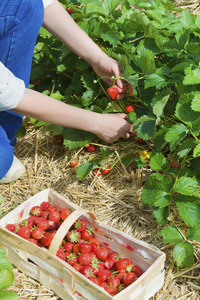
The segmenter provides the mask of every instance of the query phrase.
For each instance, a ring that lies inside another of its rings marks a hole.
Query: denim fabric
[[[17,77],[24,80],[26,87],[28,87],[30,76],[33,52],[36,40],[43,21],[44,13],[43,0],[0,0],[0,61]],[[13,148],[16,143],[16,139],[15,134],[21,125],[23,118],[24,117],[9,110],[8,111],[0,112],[0,179],[3,178],[8,171],[13,161]]]

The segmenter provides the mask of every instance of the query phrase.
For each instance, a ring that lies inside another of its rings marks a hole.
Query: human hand
[[[99,114],[95,122],[95,127],[93,133],[94,133],[100,138],[106,142],[108,143],[112,143],[116,141],[120,138],[128,139],[131,135],[132,133],[131,124],[126,120],[127,116],[126,114],[122,113],[118,114]]]
[[[106,55],[104,57],[99,60],[99,61],[92,65],[93,70],[97,73],[96,74],[110,86],[112,86],[114,84],[117,86],[118,90],[118,94],[116,97],[116,99],[120,99],[124,97],[126,92],[128,89],[128,87],[127,82],[124,81],[120,78],[121,74],[121,65],[115,60]],[[114,79],[111,78],[116,78],[116,80],[114,83]]]

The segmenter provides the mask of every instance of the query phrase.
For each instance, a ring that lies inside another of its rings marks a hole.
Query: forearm
[[[74,52],[85,60],[92,65],[95,64],[95,61],[99,61],[100,56],[102,59],[106,55],[75,22],[61,4],[56,0],[54,0],[50,6],[45,10],[43,26],[50,32],[67,46]]]
[[[20,114],[50,123],[57,125],[79,129],[87,131],[96,134],[96,129],[95,124],[98,124],[98,118],[102,118],[100,114],[95,113],[69,105],[40,93],[30,89],[26,89],[24,96],[17,106],[13,111],[14,111]]]

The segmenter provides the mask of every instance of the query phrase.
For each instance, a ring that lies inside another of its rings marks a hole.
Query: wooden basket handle
[[[56,255],[58,249],[67,232],[68,232],[70,228],[77,219],[82,215],[87,214],[94,220],[96,220],[97,219],[95,215],[90,211],[85,210],[81,209],[76,209],[78,210],[73,211],[63,222],[62,224],[57,231],[51,243],[48,251],[53,255]]]

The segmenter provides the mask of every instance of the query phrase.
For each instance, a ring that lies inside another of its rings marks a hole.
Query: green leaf
[[[199,241],[200,241],[200,226],[197,226],[193,228],[188,228],[187,232],[186,237],[192,240]]]
[[[144,88],[146,89],[150,87],[156,86],[157,89],[160,89],[166,86],[167,84],[166,80],[164,76],[159,74],[154,73],[149,75],[148,75],[147,79],[146,77]]]
[[[51,93],[50,96],[51,97],[57,100],[61,100],[65,97],[62,95],[61,95],[59,91],[54,92],[56,93]]]
[[[194,98],[193,98],[191,107],[192,109],[193,110],[197,112],[200,112],[200,92],[196,91],[195,94]]]
[[[193,93],[188,95],[182,95],[180,98],[178,103],[177,104],[176,109],[175,116],[180,119],[180,120],[191,128],[193,128],[195,125],[200,123],[200,116],[199,112],[195,112],[191,107],[192,100],[194,97]]]
[[[181,177],[177,179],[173,187],[173,193],[179,193],[183,195],[193,196],[198,197],[200,196],[199,185],[199,184],[195,179],[187,177]]]
[[[12,291],[1,291],[0,294],[0,300],[20,300],[20,299],[17,294],[16,292]]]
[[[169,211],[169,206],[167,206],[162,208],[154,207],[153,212],[153,214],[157,221],[158,222],[162,224],[167,224],[168,220],[166,219],[169,217],[170,209]]]
[[[136,56],[134,56],[134,61],[141,69],[144,74],[145,75],[149,75],[153,73],[155,73],[156,69],[154,58],[154,56],[153,52],[143,47],[138,51],[138,55]]]
[[[175,125],[171,127],[167,133],[165,135],[165,139],[168,143],[169,141],[170,150],[173,151],[176,146],[180,143],[180,141],[184,139],[187,134],[187,130],[188,131],[185,125],[183,124],[175,124]]]
[[[198,144],[194,149],[193,153],[193,157],[196,158],[196,157],[200,157],[200,144]]]
[[[196,226],[200,224],[200,205],[198,202],[198,200],[192,201],[188,201],[187,196],[176,196],[178,197],[174,197],[175,203],[176,203],[179,214],[186,224],[192,227]]]
[[[194,140],[195,139],[189,138],[185,140],[184,140],[182,144],[179,146],[178,151],[177,153],[180,158],[182,158],[186,156],[195,146],[196,144]]]
[[[152,118],[152,119],[145,121],[141,124],[139,126],[137,132],[138,137],[143,139],[144,140],[148,140],[154,137],[155,131],[155,119]]]
[[[5,250],[4,252],[3,248],[0,247],[0,269],[9,269],[7,270],[12,271],[13,269],[13,267],[10,261],[6,258],[5,254]]]
[[[152,153],[150,157],[149,166],[150,164],[151,169],[156,170],[162,170],[166,163],[166,158],[162,155],[164,154],[160,153],[156,152],[158,153]]]
[[[80,147],[84,146],[90,142],[94,135],[91,133],[76,129],[70,128],[65,127],[63,131],[64,142],[63,143],[65,146],[71,150],[72,149],[76,149]]]
[[[161,236],[162,236],[162,241],[163,243],[167,243],[176,244],[182,241],[183,240],[183,236],[182,235],[177,228],[170,226],[164,228],[157,234]]]
[[[10,286],[11,286],[14,280],[14,277],[13,272],[7,269],[0,269],[0,291],[1,291]]]
[[[183,84],[186,85],[190,85],[199,84],[200,82],[200,69],[196,69],[194,70],[186,70],[185,72],[186,74],[183,80]]]
[[[193,264],[194,260],[194,250],[193,245],[186,242],[182,242],[184,243],[180,243],[175,246],[173,251],[174,259],[176,262],[178,267],[182,268],[183,267],[189,267]]]
[[[119,0],[104,0],[102,7],[104,12],[108,15],[112,13],[121,3],[121,1]]]
[[[165,139],[165,135],[169,130],[172,126],[172,124],[170,123],[166,123],[162,125],[157,131],[155,135],[155,141],[154,139],[155,149],[160,152],[167,144],[167,141]]]
[[[78,179],[79,180],[83,180],[90,172],[93,168],[93,163],[87,162],[85,163],[84,163],[77,168],[76,171],[76,175]]]
[[[147,180],[146,180],[144,189],[142,191],[142,195],[141,199],[144,204],[148,204],[150,206],[155,206],[161,208],[169,205],[171,201],[170,188],[171,190],[172,185],[172,181],[170,177],[165,175],[159,174],[153,174],[149,176],[148,176]]]

